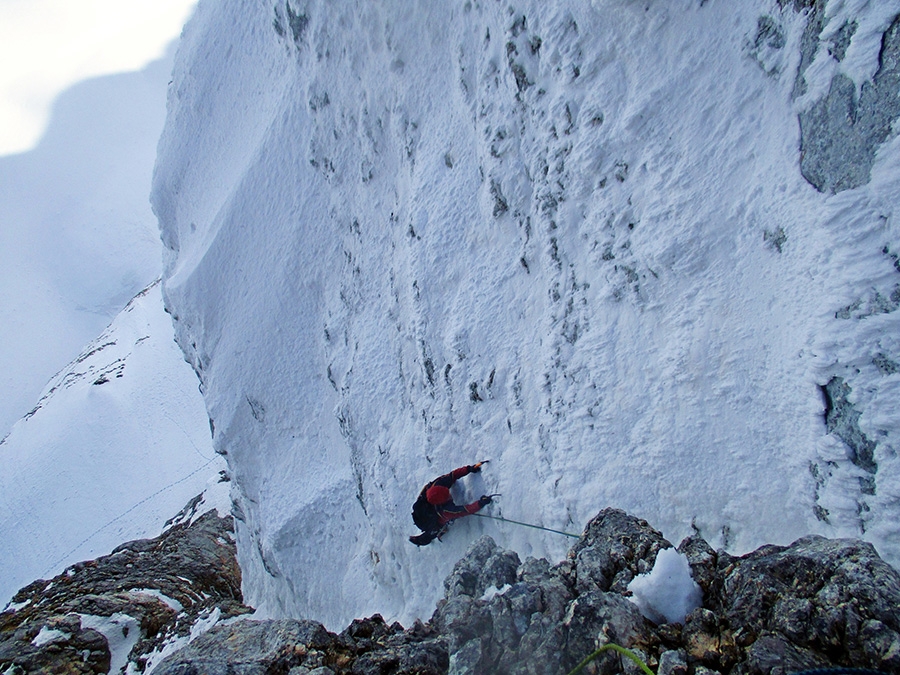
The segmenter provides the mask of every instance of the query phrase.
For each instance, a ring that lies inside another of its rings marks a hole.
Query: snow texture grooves
[[[181,347],[201,378],[219,452],[227,456],[235,487],[238,547],[248,601],[272,616],[311,616],[334,628],[374,610],[405,623],[431,609],[450,566],[474,537],[487,532],[523,556],[560,557],[566,538],[477,518],[458,522],[442,543],[419,550],[409,545],[411,502],[423,483],[456,466],[491,458],[485,473],[462,480],[460,499],[500,491],[494,514],[566,531],[609,504],[652,520],[674,541],[692,532],[739,552],[813,533],[866,536],[889,560],[898,561],[896,371],[900,357],[896,305],[900,155],[894,137],[878,146],[868,182],[835,195],[819,193],[800,173],[798,114],[828,92],[823,64],[805,63],[806,92],[794,93],[810,12],[773,2],[479,2],[453,4],[290,0],[255,4],[201,1],[177,58],[152,198],[168,250],[164,293]],[[840,38],[847,77],[863,83],[900,3],[859,3],[851,11],[828,2],[822,22],[855,19],[861,28]],[[874,475],[853,462],[850,448],[826,426],[823,388],[837,376],[846,384],[861,433],[873,444]]]

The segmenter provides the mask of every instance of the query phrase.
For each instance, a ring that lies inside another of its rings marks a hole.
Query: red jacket
[[[436,479],[424,488],[426,499],[435,509],[439,517],[439,524],[443,525],[454,519],[473,514],[480,510],[481,506],[477,500],[467,505],[456,505],[453,501],[449,490],[457,480],[471,473],[471,469],[468,465],[457,469]]]

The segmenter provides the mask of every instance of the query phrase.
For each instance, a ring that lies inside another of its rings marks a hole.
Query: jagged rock
[[[715,582],[718,558],[717,554],[707,542],[697,535],[686,538],[679,546],[677,551],[685,555],[691,568],[692,576],[701,589],[705,600]]]
[[[380,615],[369,618],[355,621],[339,635],[331,634],[319,622],[288,619],[262,621],[244,620],[214,628],[162,662],[153,673],[161,675],[266,675],[273,672],[297,675],[443,675],[449,668],[449,659],[445,643],[429,636],[429,632],[416,628],[405,632],[399,624],[388,626]]]
[[[335,649],[338,643],[337,637],[317,622],[289,620],[241,621],[232,624],[216,626],[181,650],[165,659],[154,672],[159,675],[265,675],[270,672],[289,672],[292,668],[303,666],[311,669],[337,665],[340,659]]]
[[[0,668],[10,675],[24,675],[28,673],[107,673],[110,668],[110,654],[105,636],[95,630],[82,628],[80,618],[71,615],[51,618],[46,621],[20,627],[8,634],[4,633],[0,641]]]
[[[391,637],[376,649],[361,655],[354,661],[350,675],[384,675],[393,674],[442,675],[448,672],[449,658],[445,643],[439,640],[421,641],[410,641],[406,635]]]
[[[629,515],[618,509],[606,508],[590,521],[582,537],[569,552],[569,558],[575,560],[576,588],[581,593],[593,590],[623,592],[636,575],[646,573],[652,569],[659,550],[673,546],[645,521]]]
[[[565,640],[565,630],[562,623],[567,604],[571,597],[570,585],[571,563],[553,567],[545,560],[528,559],[521,565],[517,554],[499,548],[490,537],[484,536],[472,545],[464,558],[459,561],[445,583],[446,597],[440,601],[431,622],[446,638],[451,654],[451,673],[548,673],[555,672]]]
[[[721,672],[728,672],[738,659],[739,654],[733,633],[720,620],[716,614],[708,609],[702,607],[695,610],[686,618],[682,633],[683,645],[690,661]]]
[[[684,650],[668,650],[661,653],[659,658],[658,675],[687,675],[688,671],[686,656]]]
[[[520,563],[517,554],[499,548],[491,537],[485,535],[471,545],[465,556],[457,563],[445,581],[445,598],[439,602],[431,621],[439,631],[448,635],[451,651],[472,639],[490,634],[493,625],[489,603],[481,599],[489,588],[499,590],[516,581],[516,571]]]
[[[237,564],[231,517],[221,518],[213,510],[190,521],[201,499],[193,499],[164,533],[155,539],[132,541],[117,548],[108,556],[74,565],[50,581],[38,580],[20,590],[12,599],[14,609],[0,613],[0,672],[107,673],[111,666],[110,641],[126,645],[127,659],[141,669],[149,655],[169,641],[189,636],[196,621],[214,615],[224,618],[252,611],[242,604],[240,570]],[[126,664],[112,663],[116,669]]]
[[[516,574],[520,561],[516,553],[500,549],[489,535],[484,535],[471,546],[464,557],[456,564],[444,583],[447,597],[463,596],[480,597],[490,587],[500,588],[516,581]]]
[[[611,642],[629,648],[662,675],[777,675],[807,668],[850,665],[900,674],[900,574],[881,560],[868,543],[808,536],[787,547],[767,546],[739,558],[713,549],[699,537],[689,537],[680,546],[704,592],[704,604],[679,624],[653,625],[629,599],[626,580],[651,568],[658,552],[670,544],[644,521],[612,509],[599,512],[564,562],[554,565],[531,557],[523,561],[485,536],[474,543],[445,581],[445,594],[429,623],[416,622],[409,630],[378,615],[355,621],[338,635],[313,620],[256,621],[243,618],[213,627],[155,666],[156,675],[247,675],[277,673],[312,675],[563,675],[599,646]],[[230,522],[209,514],[189,525],[189,514],[158,539],[134,542],[97,561],[77,565],[51,583],[37,581],[15,597],[27,606],[0,614],[0,673],[15,675],[33,672],[92,673],[119,671],[108,646],[108,638],[82,617],[105,617],[122,631],[119,640],[135,639],[130,658],[135,670],[141,671],[150,650],[179,635],[186,637],[196,621],[213,611],[234,616],[248,609],[239,603],[239,579],[229,532]],[[586,667],[585,673],[640,675],[637,665],[609,650]],[[173,580],[180,576],[193,581],[178,587]]]
[[[719,571],[721,595],[715,599],[716,610],[734,629],[742,632],[745,646],[750,647],[754,641],[767,635],[782,638],[802,650],[791,651],[792,659],[806,659],[806,667],[815,667],[820,659],[836,665],[850,665],[897,670],[900,665],[900,575],[879,557],[870,544],[853,540],[831,540],[813,535],[799,540],[789,547],[765,546],[741,558],[730,558]]]
[[[450,652],[450,672],[475,674],[564,674],[601,643],[613,642],[630,648],[667,673],[755,673],[788,672],[788,667],[856,664],[897,673],[900,643],[896,628],[900,603],[900,576],[865,543],[805,538],[788,547],[766,547],[740,558],[716,551],[698,536],[685,540],[680,547],[704,591],[704,605],[688,616],[683,625],[653,626],[627,598],[624,580],[651,569],[657,552],[670,544],[645,522],[609,508],[594,518],[564,564],[552,567],[547,562],[529,559],[517,569],[515,582],[495,595],[478,595],[492,583],[480,577],[488,560],[514,560],[485,538],[475,543],[448,578],[446,594],[432,620],[433,628],[446,637]],[[602,674],[630,669],[618,655],[609,652],[590,666]],[[507,568],[500,581],[509,581]]]
[[[857,85],[846,75],[839,71],[834,75],[827,95],[799,113],[801,139],[800,166],[803,177],[820,192],[836,193],[868,183],[878,147],[891,136],[892,125],[900,113],[900,16],[884,32],[878,60],[879,68],[871,79]],[[805,71],[813,61],[820,46],[820,37],[827,23],[824,3],[810,3],[812,7],[801,45],[801,62],[795,86],[795,96],[802,96],[806,91]],[[842,60],[849,38],[857,26],[848,23],[840,29],[829,51],[837,62]]]
[[[420,625],[406,632],[398,622],[388,626],[379,614],[364,620],[355,620],[340,636],[350,639],[355,657],[351,671],[352,675],[380,675],[390,673],[420,673],[424,675],[435,675],[447,672],[449,658],[446,646],[443,640],[435,638],[434,633]]]
[[[643,652],[645,647],[659,642],[653,634],[649,623],[634,604],[621,594],[590,591],[578,596],[570,605],[565,624],[567,631],[566,645],[560,660],[566,670],[571,669],[585,656],[602,644],[613,643]],[[618,654],[610,653],[599,660],[601,672],[615,672],[615,666],[620,660]]]
[[[612,587],[624,589],[635,573],[651,569],[657,551],[671,545],[646,522],[610,508],[600,513],[588,526],[585,537],[576,544],[566,561],[556,566],[529,557],[522,565],[514,553],[502,550],[487,536],[475,542],[447,579],[445,596],[430,622],[446,637],[450,652],[451,672],[473,674],[554,674],[567,671],[595,647],[598,639],[638,648],[658,642],[638,608],[619,592],[607,592]],[[620,661],[612,655],[601,662],[603,669]]]
[[[743,675],[767,675],[774,672],[791,672],[809,669],[826,667],[831,665],[821,657],[810,651],[797,646],[782,637],[774,635],[765,635],[753,643],[747,651],[746,661],[735,671]]]

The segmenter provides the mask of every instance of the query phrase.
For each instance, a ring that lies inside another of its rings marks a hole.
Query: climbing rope
[[[126,516],[147,502],[173,487],[187,480],[207,467],[211,463],[216,460],[216,456],[210,458],[203,464],[189,473],[185,476],[159,489],[141,500],[117,516],[110,520],[90,534],[74,547],[54,562],[43,572],[42,577],[46,577],[58,569],[61,564],[97,535],[101,532]]]
[[[479,517],[486,518],[533,528],[575,538],[580,538],[581,535],[566,532],[523,522],[485,514],[475,513],[474,515]]]

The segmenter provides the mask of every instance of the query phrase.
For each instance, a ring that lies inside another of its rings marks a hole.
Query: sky
[[[26,151],[35,145],[46,126],[53,101],[59,93],[78,81],[97,76],[141,69],[149,62],[162,56],[168,44],[177,37],[195,4],[195,0],[81,0],[0,0],[0,116],[0,155]]]

